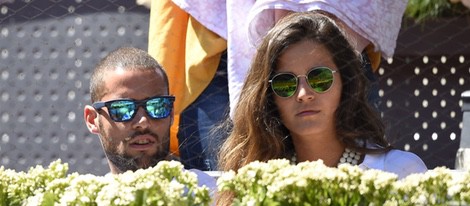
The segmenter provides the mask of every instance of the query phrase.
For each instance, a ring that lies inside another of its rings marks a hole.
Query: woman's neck
[[[332,167],[336,167],[346,147],[340,142],[336,136],[318,136],[314,137],[300,138],[292,137],[296,154],[296,158],[298,162],[309,161],[315,161],[321,159],[325,165]]]

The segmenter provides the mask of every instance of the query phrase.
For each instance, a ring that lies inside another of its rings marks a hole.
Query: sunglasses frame
[[[141,100],[137,100],[128,98],[118,99],[106,101],[94,102],[92,105],[93,109],[94,108],[98,111],[102,110],[103,107],[106,107],[108,110],[108,114],[111,119],[116,122],[127,122],[133,120],[138,111],[139,107],[142,107],[145,111],[148,116],[152,119],[163,119],[169,117],[173,109],[173,104],[175,100],[175,97],[170,95],[158,95],[156,96],[151,97]],[[132,116],[127,120],[122,120],[116,119],[112,116],[114,115],[109,114],[111,105],[115,102],[119,102],[120,101],[128,101],[132,102],[135,106],[136,107],[134,112]],[[158,118],[153,117],[147,109],[146,107],[147,102],[151,100],[158,99],[167,99],[170,101],[171,107],[169,110],[168,115]]]
[[[325,66],[320,66],[318,67],[314,67],[307,72],[306,74],[300,75],[296,75],[290,72],[284,72],[275,74],[272,78],[268,81],[273,92],[273,93],[282,98],[287,98],[291,97],[296,93],[299,86],[299,78],[301,77],[305,77],[306,80],[310,88],[315,92],[321,94],[329,91],[333,85],[334,83],[334,75],[337,71]],[[315,70],[317,70],[318,69],[326,69],[330,71],[331,71],[333,79],[332,80],[330,87],[324,91],[320,92],[315,90],[310,83],[308,83],[308,75]],[[275,78],[281,75],[287,75],[285,74],[295,77],[296,83],[296,87],[292,95],[286,96],[282,96],[277,93],[274,88],[272,83]]]

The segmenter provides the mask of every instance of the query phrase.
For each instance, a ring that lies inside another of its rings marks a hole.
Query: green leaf
[[[464,6],[460,3],[456,3],[454,4],[449,2],[449,0],[409,0],[405,11],[404,16],[415,20],[417,22],[421,23],[430,20],[443,17],[448,17],[457,16],[461,15],[468,14],[470,10]]]
[[[42,200],[41,206],[53,206],[55,203],[56,197],[53,193],[49,192],[46,192],[43,197],[43,202]]]

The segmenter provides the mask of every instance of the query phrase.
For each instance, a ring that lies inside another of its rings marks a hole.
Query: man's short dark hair
[[[165,84],[168,85],[168,78],[165,72],[159,63],[145,51],[137,48],[129,47],[122,47],[111,52],[98,63],[91,75],[90,84],[90,93],[92,102],[99,101],[104,93],[104,80],[106,72],[114,70],[120,68],[126,70],[135,70],[148,71],[152,70],[161,72],[164,78]]]

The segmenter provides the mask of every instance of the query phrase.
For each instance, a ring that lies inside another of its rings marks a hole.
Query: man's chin
[[[145,157],[147,158],[142,158],[136,159],[139,169],[146,169],[152,167],[153,167],[158,164],[161,160],[162,159],[155,159],[154,157],[150,158],[151,157]]]
[[[138,170],[139,169],[146,169],[155,166],[159,162],[163,160],[166,160],[167,155],[161,154],[154,155],[150,156],[142,153],[138,155],[115,155],[117,154],[112,155],[108,155],[108,159],[121,171],[124,172],[129,170],[134,171]]]

